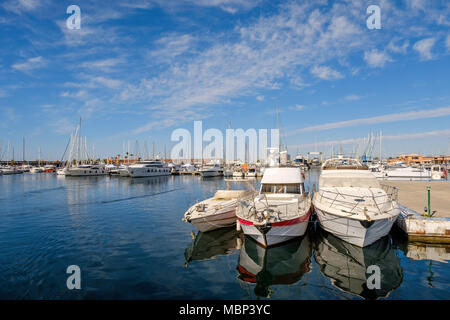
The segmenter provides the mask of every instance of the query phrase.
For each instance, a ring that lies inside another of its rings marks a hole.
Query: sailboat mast
[[[381,164],[382,154],[382,133],[380,130],[380,140],[379,149],[380,147],[379,154],[380,152],[379,157],[379,161]]]
[[[77,146],[77,165],[80,164],[81,164],[80,158],[81,156],[81,117],[80,117],[78,129]]]
[[[278,104],[278,100],[277,98],[276,113],[277,124],[278,134],[278,153],[282,152],[281,151],[281,135],[279,125],[279,115]]]
[[[26,164],[25,163],[25,137],[23,137],[23,161],[22,165]]]

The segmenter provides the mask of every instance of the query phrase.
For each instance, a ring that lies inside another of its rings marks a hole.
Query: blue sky
[[[22,159],[22,136],[27,140],[27,159],[36,158],[39,145],[43,158],[60,158],[80,115],[83,119],[83,133],[101,156],[122,154],[124,141],[154,144],[157,152],[171,148],[170,135],[175,128],[193,130],[193,120],[202,120],[204,128],[226,129],[229,120],[234,128],[273,128],[275,124],[274,110],[278,100],[283,139],[291,154],[318,149],[329,153],[332,144],[349,152],[357,141],[372,132],[383,132],[383,153],[387,155],[414,152],[426,154],[450,152],[450,35],[450,3],[446,1],[349,1],[176,0],[91,1],[6,0],[0,3],[0,138],[4,158],[8,140],[15,148],[16,159]],[[71,3],[81,7],[81,30],[68,30],[66,9]],[[371,3],[381,7],[381,30],[368,30],[366,9]]]

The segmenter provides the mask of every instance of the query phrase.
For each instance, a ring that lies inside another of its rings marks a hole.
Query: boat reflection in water
[[[254,285],[254,292],[256,296],[261,297],[270,298],[273,292],[269,287],[273,285],[290,285],[299,281],[305,273],[310,271],[312,248],[310,240],[307,234],[304,237],[297,238],[279,245],[265,248],[258,244],[250,236],[245,236],[244,243],[241,249],[237,269],[239,274],[237,279],[243,284],[249,284],[252,288]]]
[[[314,255],[315,261],[319,264],[321,272],[326,276],[331,279],[333,285],[342,290],[366,299],[374,299],[388,297],[389,293],[399,286],[403,279],[403,272],[398,258],[395,254],[394,248],[391,244],[389,236],[385,236],[369,246],[361,247],[348,243],[321,229],[318,229],[315,242]],[[367,268],[372,265],[379,266],[381,275],[380,285],[380,289],[369,289],[367,285],[367,280],[374,272],[366,273]]]
[[[193,240],[191,244],[185,251],[185,257],[186,261],[185,266],[187,267],[190,262],[197,260],[199,261],[204,260],[209,260],[214,259],[218,256],[229,255],[235,250],[240,248],[242,241],[240,237],[240,234],[234,226],[230,228],[223,228],[204,233],[199,231],[195,236],[192,232]]]

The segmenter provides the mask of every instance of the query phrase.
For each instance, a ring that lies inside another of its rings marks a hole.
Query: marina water
[[[181,221],[185,210],[194,203],[212,196],[216,190],[226,188],[224,178],[203,178],[196,176],[175,176],[136,179],[113,177],[100,177],[66,178],[44,173],[35,175],[27,174],[0,177],[0,299],[275,299],[450,299],[450,268],[445,261],[449,255],[449,247],[434,247],[410,244],[400,235],[393,232],[387,237],[367,248],[355,247],[319,230],[313,222],[305,237],[266,251],[236,232],[234,228],[200,234],[190,225]],[[365,273],[368,266],[376,264],[381,268],[381,288],[377,290],[368,289],[364,279],[371,275]],[[81,290],[69,290],[65,284],[69,275],[66,271],[71,264],[81,268]],[[313,171],[305,173],[309,191],[317,182],[319,172]],[[427,250],[434,252],[432,259],[413,260]],[[231,182],[232,189],[244,189],[248,186],[243,182]],[[253,185],[258,188],[258,179]]]

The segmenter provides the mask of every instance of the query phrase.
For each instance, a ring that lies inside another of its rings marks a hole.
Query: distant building
[[[407,164],[408,165],[416,165],[429,166],[437,164],[448,165],[450,165],[450,156],[424,156],[416,154],[412,154],[408,155],[402,155],[395,157],[397,158],[392,158],[388,159],[388,164],[393,164],[397,162],[403,162]]]

